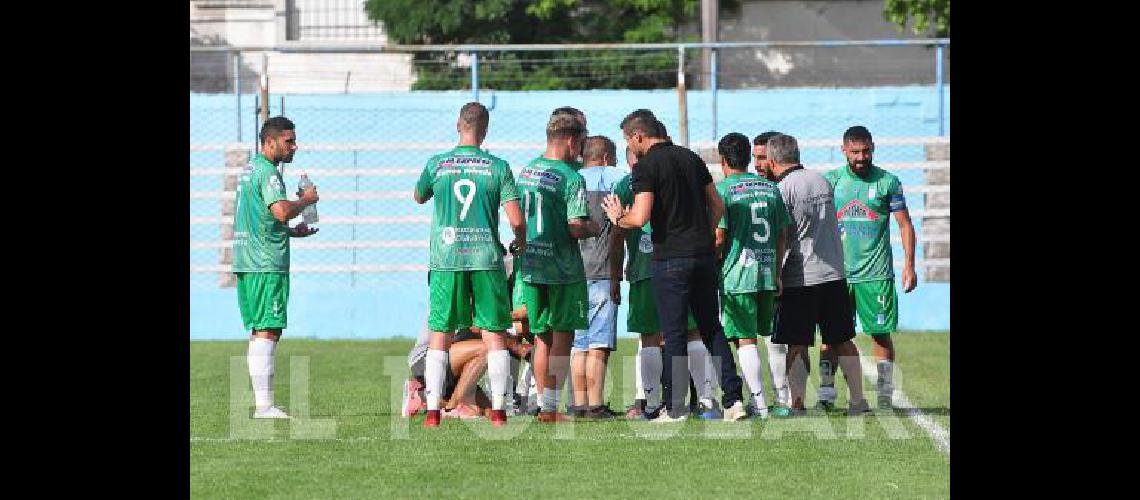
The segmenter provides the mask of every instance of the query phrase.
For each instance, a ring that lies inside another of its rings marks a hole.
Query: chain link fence
[[[768,74],[748,70],[760,50],[749,46],[717,49],[716,90],[705,88],[678,90],[678,65],[684,68],[684,81],[713,81],[701,72],[701,49],[692,47],[683,51],[670,47],[624,51],[616,50],[472,53],[468,51],[422,52],[405,56],[414,77],[409,87],[440,87],[446,82],[463,90],[298,93],[276,92],[274,66],[268,65],[269,95],[265,100],[255,91],[260,84],[260,57],[229,52],[191,52],[191,83],[190,108],[190,274],[192,291],[222,290],[234,284],[229,270],[235,177],[255,148],[259,106],[268,105],[269,116],[285,115],[296,123],[299,149],[292,163],[282,165],[288,192],[296,191],[299,171],[305,170],[321,191],[319,235],[291,242],[294,290],[334,292],[378,290],[394,304],[392,314],[411,314],[420,322],[424,313],[407,304],[425,304],[431,206],[414,204],[411,191],[428,156],[455,146],[458,108],[477,97],[492,111],[485,149],[507,160],[516,172],[545,149],[545,124],[553,108],[572,105],[586,112],[590,134],[609,136],[622,150],[624,143],[618,125],[624,116],[638,107],[654,110],[675,140],[702,154],[717,177],[716,140],[732,131],[751,137],[771,129],[798,137],[806,167],[825,170],[845,165],[839,146],[844,129],[857,124],[868,126],[876,140],[875,162],[901,178],[918,234],[917,265],[920,280],[949,282],[949,90],[938,86],[937,64],[923,79],[908,73],[892,81],[890,57],[858,70],[880,76],[872,86],[812,85],[805,75],[790,83],[772,76],[776,70],[804,75],[825,61],[844,69],[842,60],[858,47],[812,48],[788,48],[785,63],[768,48]],[[537,81],[564,90],[527,90]],[[896,265],[904,255],[894,227]],[[617,89],[619,81],[640,82]],[[619,168],[629,169],[620,153]],[[504,219],[501,233],[510,241]]]

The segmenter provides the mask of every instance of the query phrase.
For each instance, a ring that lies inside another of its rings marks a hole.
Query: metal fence
[[[190,97],[190,264],[192,289],[215,289],[233,285],[228,273],[235,177],[255,146],[259,107],[268,106],[268,115],[285,114],[297,124],[299,151],[284,171],[287,187],[296,186],[298,172],[305,169],[321,190],[319,236],[293,242],[292,271],[310,289],[340,289],[383,284],[414,292],[425,285],[431,207],[413,204],[410,192],[428,156],[455,145],[455,119],[462,103],[478,99],[492,110],[486,148],[519,169],[543,151],[545,123],[553,108],[567,104],[585,110],[591,134],[608,136],[623,148],[618,123],[632,109],[646,107],[658,114],[674,139],[703,154],[716,174],[715,141],[724,134],[738,131],[750,137],[771,129],[799,137],[806,167],[823,170],[843,165],[839,139],[847,126],[864,124],[876,135],[876,163],[900,176],[918,229],[919,279],[949,281],[949,132],[946,40],[691,44],[425,47],[311,47],[293,52],[320,60],[321,54],[408,54],[413,81],[421,81],[429,64],[438,78],[449,75],[467,82],[465,90],[435,91],[284,93],[275,90],[284,78],[262,61],[260,51],[242,53],[224,48],[191,49],[191,87],[202,85]],[[914,71],[892,73],[892,59],[875,56],[873,65],[844,62],[861,50],[917,50],[929,51],[929,74],[916,76]],[[613,75],[635,70],[637,59],[653,56],[667,55],[670,66],[643,74],[644,89],[612,89]],[[872,85],[804,84],[850,70],[873,76]],[[553,74],[563,79],[565,91],[502,90],[524,88],[527,80]],[[703,47],[714,47],[711,74],[700,75],[700,58]],[[749,71],[749,61],[760,61],[767,72]],[[691,89],[685,84],[699,79],[705,88]],[[268,81],[267,97],[253,91]],[[319,62],[309,76],[322,78]],[[896,239],[896,263],[901,263],[901,247]],[[551,71],[556,64],[571,70]]]

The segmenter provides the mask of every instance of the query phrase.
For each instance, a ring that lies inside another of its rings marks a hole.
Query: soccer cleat
[[[655,419],[662,414],[667,412],[667,407],[663,404],[656,407],[646,407],[641,414],[640,417],[643,420],[651,421]]]
[[[287,419],[292,418],[283,411],[283,410],[275,406],[271,406],[261,410],[255,410],[252,418],[259,419]]]
[[[698,403],[696,411],[690,413],[696,415],[698,419],[705,420],[720,420],[725,414],[714,400],[711,405],[711,406],[703,402]]]
[[[563,414],[556,411],[547,412],[541,411],[538,414],[537,421],[544,423],[559,423],[572,422],[571,418]]]
[[[779,418],[785,418],[789,417],[793,415],[792,409],[787,406],[778,404],[773,406],[769,407],[769,413],[772,417]]]
[[[746,412],[746,416],[754,420],[759,420],[763,421],[769,419],[770,411],[768,407],[758,408],[753,405],[750,405],[745,408]]]
[[[653,423],[668,423],[683,422],[687,420],[687,415],[682,415],[675,417],[669,415],[668,411],[659,411],[657,417],[650,420]]]
[[[460,404],[455,407],[456,408],[443,410],[442,415],[443,418],[474,419],[480,417],[480,413],[477,409],[465,404]]]
[[[426,405],[418,392],[423,389],[423,385],[416,379],[405,381],[404,388],[404,395],[401,413],[405,418],[409,418],[415,415],[421,410],[425,409]]]
[[[440,410],[427,410],[426,417],[423,426],[426,428],[432,428],[439,427],[441,417]]]
[[[886,394],[880,393],[877,399],[878,408],[882,410],[889,410],[893,409],[892,399],[890,394]]]
[[[873,415],[873,413],[869,406],[869,405],[865,398],[857,403],[852,403],[849,407],[847,412],[848,416],[856,416]]]
[[[738,421],[747,417],[747,413],[742,402],[740,401],[735,401],[732,406],[724,410],[723,415],[723,421]]]
[[[501,427],[506,425],[507,421],[507,416],[505,410],[491,410],[490,420],[493,426],[497,427]]]
[[[599,405],[599,406],[588,408],[580,418],[587,420],[596,420],[611,419],[618,415],[610,409],[607,405]]]
[[[645,412],[646,400],[638,399],[626,409],[625,416],[627,420],[636,420],[641,419],[642,414]]]
[[[819,386],[817,407],[825,411],[830,411],[834,409],[834,404],[837,397],[837,392],[834,386]]]

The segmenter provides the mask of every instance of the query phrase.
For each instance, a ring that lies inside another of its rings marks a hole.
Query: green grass
[[[593,496],[719,496],[738,497],[943,498],[949,496],[949,457],[938,451],[930,437],[907,417],[881,416],[857,418],[818,415],[781,421],[724,423],[696,421],[668,425],[618,421],[553,426],[535,423],[531,417],[514,417],[507,428],[496,433],[484,419],[467,422],[446,420],[439,429],[422,429],[422,416],[407,420],[390,414],[399,411],[399,383],[385,373],[405,374],[409,340],[363,341],[314,341],[284,339],[277,352],[276,401],[297,417],[304,404],[290,388],[291,363],[307,357],[309,417],[335,423],[332,439],[291,439],[289,421],[270,421],[272,439],[233,439],[230,413],[231,357],[237,357],[235,386],[245,388],[244,342],[191,342],[190,449],[192,495],[198,497],[335,498],[461,496],[484,497]],[[912,402],[949,431],[949,333],[895,334],[902,387]],[[632,363],[633,341],[622,340],[611,367],[606,389],[611,406],[619,410],[632,400]],[[870,354],[870,341],[861,336],[858,343],[863,354]],[[845,388],[839,376],[840,406],[846,406]]]

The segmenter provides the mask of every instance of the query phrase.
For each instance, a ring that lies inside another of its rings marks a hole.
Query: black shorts
[[[846,279],[842,279],[814,285],[802,287],[785,287],[778,307],[775,314],[776,325],[771,342],[782,344],[814,346],[816,326],[819,326],[823,343],[830,345],[840,344],[855,337],[855,328]]]

